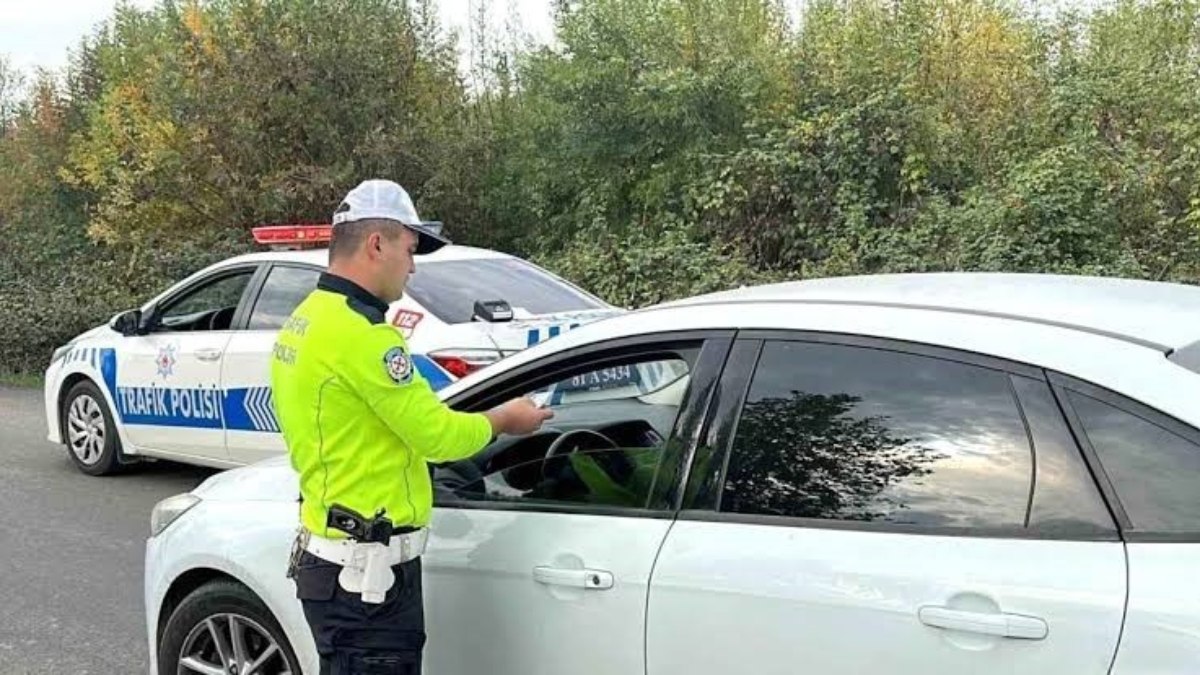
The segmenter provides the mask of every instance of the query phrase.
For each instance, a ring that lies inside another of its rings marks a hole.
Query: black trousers
[[[321,661],[320,675],[420,675],[423,649],[426,639],[424,619],[420,558],[393,567],[395,582],[381,604],[363,603],[358,593],[350,593],[341,588],[337,579],[342,567],[304,552],[298,562],[294,578],[305,616],[312,632]]]

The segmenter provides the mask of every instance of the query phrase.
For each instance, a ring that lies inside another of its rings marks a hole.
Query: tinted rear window
[[[1136,530],[1160,534],[1200,532],[1200,446],[1157,422],[1149,415],[1145,418],[1072,390],[1068,396],[1082,423],[1086,435],[1096,452]]]
[[[764,346],[735,435],[720,509],[727,512],[843,521],[878,522],[936,527],[1021,528],[1025,522],[1032,475],[1031,445],[1005,372],[923,356],[850,346],[795,342],[769,342]]]
[[[481,300],[505,300],[515,309],[520,308],[534,314],[542,314],[593,309],[602,307],[593,300],[523,260],[512,258],[481,259],[424,263],[418,261],[416,272],[408,282],[406,293],[445,323],[463,323],[471,320],[475,302]]]

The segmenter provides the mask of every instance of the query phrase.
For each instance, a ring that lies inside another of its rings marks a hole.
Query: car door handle
[[[221,356],[223,350],[212,348],[204,348],[202,349],[197,349],[195,353],[196,358],[203,361],[217,361]]]
[[[1039,640],[1044,639],[1048,633],[1048,627],[1045,621],[1039,618],[1015,614],[973,612],[938,606],[924,606],[919,609],[918,616],[923,624],[933,627],[1009,638]]]
[[[533,579],[542,584],[594,590],[604,590],[612,588],[614,583],[613,575],[609,572],[601,570],[551,567],[545,566],[538,566],[533,569]]]

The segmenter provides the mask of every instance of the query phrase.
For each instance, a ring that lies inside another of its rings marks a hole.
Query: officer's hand
[[[507,402],[488,412],[487,415],[492,422],[494,433],[503,433],[513,435],[522,435],[531,433],[538,430],[544,421],[553,417],[553,411],[539,407],[528,398],[520,397]]]

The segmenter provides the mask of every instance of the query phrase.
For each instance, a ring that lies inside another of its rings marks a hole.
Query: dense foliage
[[[324,222],[343,192],[363,177],[388,176],[411,188],[424,215],[443,220],[455,240],[524,254],[628,307],[748,283],[821,275],[921,270],[1014,270],[1200,281],[1200,0],[1122,1],[1077,14],[1039,14],[1002,0],[813,0],[794,18],[770,0],[557,0],[553,46],[488,51],[467,79],[459,73],[455,39],[438,26],[428,2],[396,0],[166,0],[150,11],[124,7],[77,46],[64,73],[17,73],[0,61],[0,370],[40,370],[54,346],[186,273],[250,245],[247,228],[264,222]],[[515,42],[479,39],[487,47]]]

